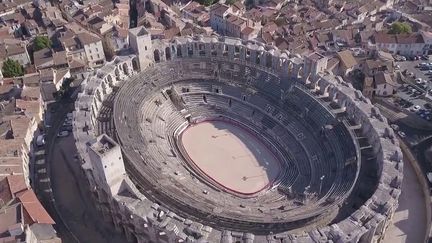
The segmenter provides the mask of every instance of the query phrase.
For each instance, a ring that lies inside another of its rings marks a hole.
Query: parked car
[[[391,127],[394,131],[398,131],[399,130],[399,126],[396,124],[392,124],[390,125]]]
[[[67,119],[63,122],[63,125],[61,126],[72,126],[72,121]]]
[[[422,108],[418,105],[416,105],[412,107],[411,110],[411,111],[415,112],[421,109]]]
[[[404,132],[400,131],[398,131],[398,135],[402,138],[405,138],[406,136],[406,134]]]
[[[43,134],[38,136],[37,136],[36,140],[36,144],[39,148],[40,147],[45,145],[45,135]]]
[[[69,132],[67,131],[60,131],[57,136],[58,137],[67,137],[69,134]]]
[[[61,130],[64,131],[72,132],[73,128],[72,126],[63,126],[62,125]]]

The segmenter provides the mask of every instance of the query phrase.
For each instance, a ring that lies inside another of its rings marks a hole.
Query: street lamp
[[[320,185],[319,190],[319,194],[321,194],[322,186],[323,179],[325,178],[325,175],[322,175],[320,178]]]

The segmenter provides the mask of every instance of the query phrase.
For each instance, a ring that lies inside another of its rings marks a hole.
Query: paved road
[[[55,228],[64,242],[80,242],[84,243],[103,242],[127,242],[122,233],[116,233],[111,223],[102,221],[102,216],[96,209],[91,200],[87,184],[79,164],[74,161],[73,157],[76,151],[72,134],[65,138],[57,138],[57,134],[64,120],[67,113],[72,111],[73,107],[73,103],[63,103],[58,111],[52,115],[50,124],[53,126],[46,131],[46,144],[44,148],[39,148],[38,154],[35,161],[35,188],[40,199],[44,206],[56,222]]]
[[[402,187],[402,192],[399,199],[399,206],[393,218],[393,222],[388,229],[383,243],[422,243],[426,232],[426,211],[424,197],[419,182],[413,169],[409,162],[404,162],[404,177]]]
[[[57,207],[62,216],[69,228],[76,236],[80,242],[127,242],[122,234],[115,231],[113,225],[109,222],[103,221],[101,213],[96,209],[91,197],[85,177],[80,167],[80,162],[73,157],[77,153],[73,136],[69,135],[68,137],[56,139],[53,153],[50,157],[51,161],[51,177],[53,192]]]

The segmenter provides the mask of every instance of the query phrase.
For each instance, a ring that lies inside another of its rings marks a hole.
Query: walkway
[[[402,187],[402,192],[399,199],[399,206],[393,218],[393,224],[390,225],[386,233],[386,236],[383,242],[386,243],[422,243],[426,232],[426,210],[424,202],[424,196],[415,173],[410,163],[406,162],[404,164],[404,177]]]

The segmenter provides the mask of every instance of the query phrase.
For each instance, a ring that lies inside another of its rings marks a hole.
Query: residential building
[[[389,96],[393,95],[396,91],[398,85],[393,80],[390,74],[386,72],[377,72],[373,77],[375,91],[375,95],[382,96]]]
[[[68,32],[65,36],[60,38],[62,44],[66,52],[67,56],[84,63],[91,68],[101,66],[106,62],[104,51],[103,52],[102,40],[98,37],[94,35],[87,32],[81,32],[76,34]]]
[[[0,44],[0,62],[1,62],[7,59],[11,59],[19,62],[22,66],[26,66],[30,64],[31,63],[29,55],[26,46],[25,42],[14,40],[2,40]]]
[[[337,55],[340,61],[339,64],[339,74],[343,76],[346,76],[355,69],[358,68],[358,64],[351,51],[349,50],[343,50],[345,51],[338,52]]]
[[[425,55],[429,53],[430,49],[430,44],[426,43],[423,37],[425,34],[418,33],[406,34],[390,34],[382,32],[377,32],[372,38],[372,43],[370,44],[370,48],[374,48],[377,50],[381,50],[389,52],[395,54],[406,56]]]

